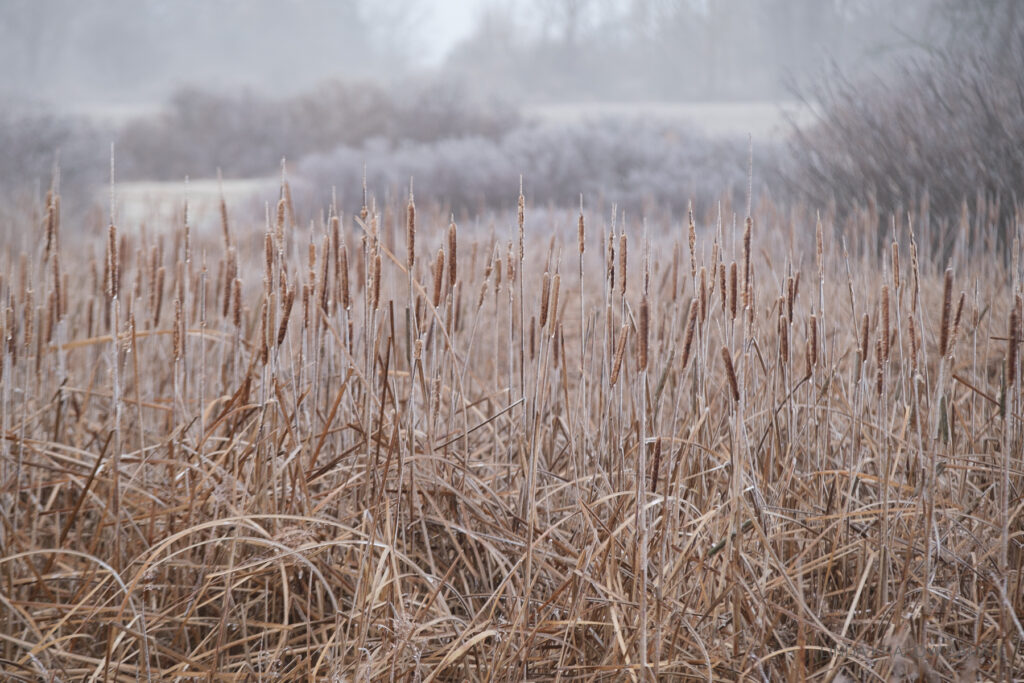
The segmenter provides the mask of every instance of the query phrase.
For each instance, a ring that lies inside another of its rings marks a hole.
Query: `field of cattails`
[[[186,206],[172,224],[121,225],[114,214],[93,224],[62,223],[59,193],[50,191],[34,219],[6,227],[1,251],[0,670],[6,681],[515,680],[1009,680],[1023,672],[1024,438],[1021,381],[1021,223],[975,206],[948,230],[927,221],[927,207],[893,218],[886,228],[761,202],[742,208],[725,203],[656,223],[607,210],[535,211],[520,191],[518,210],[456,225],[449,211],[413,195],[348,208],[296,206],[286,182],[262,221],[252,221],[222,202],[215,229],[199,229]]]

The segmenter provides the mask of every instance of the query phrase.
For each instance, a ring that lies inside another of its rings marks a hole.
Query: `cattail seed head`
[[[628,333],[628,325],[623,325],[620,330],[619,336],[616,347],[610,378],[610,386],[614,387],[618,379],[621,369]]]
[[[696,272],[696,254],[695,252],[696,238],[695,224],[693,214],[692,201],[688,203],[688,243],[691,265],[691,276],[694,276]],[[713,258],[712,265],[716,262]],[[718,248],[716,243],[715,248]]]
[[[445,262],[445,254],[443,249],[439,248],[432,269],[432,304],[434,308],[438,307],[440,303],[442,292],[443,278]]]
[[[881,354],[881,360],[888,363],[889,357],[890,323],[890,312],[889,289],[887,285],[883,285],[881,293],[880,330]]]
[[[681,369],[685,370],[688,364],[690,358],[696,323],[697,311],[698,306],[693,302],[691,302],[688,314],[684,337],[682,356]]]
[[[621,295],[625,295],[627,279],[627,236],[624,232],[620,235],[619,246],[619,290]]]
[[[578,219],[577,233],[578,243],[578,254],[583,255],[585,251],[585,236],[584,215],[581,208]],[[582,196],[581,198],[581,205],[582,203]]]
[[[411,189],[410,190],[410,195],[407,207],[407,266],[411,275],[413,267],[415,263],[415,239],[416,227],[415,223],[416,213],[414,201]]]
[[[639,312],[638,347],[638,368],[641,372],[646,371],[648,360],[649,326],[649,304],[646,295],[641,301]]]
[[[779,337],[779,353],[782,362],[788,364],[789,360],[789,339],[788,334],[789,324],[785,315],[780,315],[778,319]]]
[[[898,291],[900,284],[900,270],[899,247],[898,243],[894,241],[891,247],[891,264],[893,287]]]
[[[809,319],[808,359],[808,362],[811,367],[817,366],[818,350],[818,340],[817,317],[812,314]]]
[[[550,278],[549,273],[545,271],[542,279],[541,290],[540,313],[540,325],[542,329],[545,325],[547,320],[550,294]]]
[[[1015,305],[1011,309],[1009,319],[1007,363],[1007,384],[1008,388],[1015,387],[1018,373],[1019,346],[1021,342],[1021,320],[1019,307]]]
[[[282,315],[276,337],[276,346],[280,346],[283,342],[286,336],[292,308],[295,296],[295,287],[293,286],[286,291],[282,304]],[[308,315],[308,287],[304,293],[304,298],[306,299],[307,313]]]
[[[949,349],[949,337],[951,329],[952,305],[951,299],[952,295],[953,273],[952,268],[947,268],[944,277],[944,284],[940,328],[939,345],[940,357],[945,357]]]
[[[698,297],[700,320],[702,324],[707,320],[707,303],[708,297],[707,274],[705,266],[701,266],[699,277],[699,286]]]
[[[552,279],[551,286],[550,302],[549,307],[550,308],[549,317],[551,322],[552,332],[558,321],[558,312],[560,281],[560,274],[556,273]]]
[[[738,383],[731,355],[728,348],[723,346],[721,349],[721,356],[725,366],[728,383],[731,393],[734,402],[739,402],[740,397]]]
[[[448,282],[450,290],[455,287],[457,280],[457,227],[453,219],[448,227],[448,253],[447,257],[448,265]]]
[[[381,281],[381,275],[382,263],[380,254],[376,253],[374,261],[374,265],[372,285],[372,306],[374,310],[377,310],[379,306]]]
[[[737,289],[738,285],[737,278],[737,264],[734,260],[730,265],[729,272],[728,302],[729,306],[729,311],[731,319],[735,320],[737,312]]]
[[[341,245],[339,252],[339,259],[338,280],[340,291],[339,296],[342,307],[347,310],[350,308],[349,275],[349,269],[346,245]]]

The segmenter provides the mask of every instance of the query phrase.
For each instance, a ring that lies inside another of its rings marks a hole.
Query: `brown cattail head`
[[[277,247],[279,251],[283,252],[284,248],[285,220],[287,203],[283,196],[277,204],[276,211],[275,236]]]
[[[737,264],[734,260],[730,265],[729,272],[728,302],[729,306],[729,311],[731,319],[735,320],[737,312],[737,295],[738,281]]]
[[[1021,342],[1021,320],[1019,306],[1015,305],[1011,308],[1009,319],[1007,365],[1007,388],[1015,386],[1018,373],[1019,346]],[[1020,301],[1019,295],[1016,302]]]
[[[789,360],[789,338],[788,336],[789,324],[784,314],[779,316],[778,322],[779,334],[779,352],[781,361],[785,364],[788,364]]]
[[[619,290],[621,295],[625,295],[627,279],[627,236],[624,232],[620,234],[619,247]]]
[[[219,204],[222,232],[226,250],[231,248],[232,244],[230,232],[226,202],[223,196],[221,196]]]
[[[751,270],[751,254],[752,218],[747,216],[745,222],[745,227],[743,237],[743,299],[744,307],[749,306],[749,294]]]
[[[819,276],[823,276],[824,272],[823,253],[823,229],[819,213],[816,223],[816,256]]]
[[[911,367],[913,372],[917,371],[919,341],[917,337],[916,329],[913,317],[909,317],[909,324],[910,349],[911,361]]]
[[[607,246],[606,263],[607,276],[609,285],[609,290],[614,292],[615,286],[615,279],[616,275],[615,270],[615,252],[614,233],[611,233],[606,241]]]
[[[959,332],[962,315],[966,297],[966,293],[962,291],[958,302],[952,324],[950,344],[951,344],[951,353],[955,345],[957,336]]]
[[[110,299],[114,298],[118,295],[120,287],[119,277],[120,279],[119,250],[116,227],[111,223],[108,229],[108,242],[107,263],[108,281],[107,294]]]
[[[945,357],[949,349],[949,338],[951,329],[952,307],[951,296],[952,298],[953,272],[951,268],[947,268],[945,272],[944,281],[943,298],[940,327],[939,346],[940,356]]]
[[[859,349],[862,355],[862,358],[867,359],[869,338],[869,315],[865,312],[862,318],[860,339],[859,340]]]
[[[728,348],[723,346],[721,349],[721,356],[725,366],[728,383],[731,393],[734,402],[738,402],[740,398],[738,383],[731,355]]]
[[[303,312],[302,321],[302,329],[309,329],[310,313],[310,287],[309,283],[303,283],[302,292],[302,314]]]
[[[718,276],[722,314],[724,314],[728,309],[728,283],[727,268],[724,262],[718,264]]]
[[[648,360],[649,326],[649,305],[647,297],[645,295],[641,301],[639,312],[638,347],[638,368],[641,372],[646,371]]]
[[[658,436],[656,439],[653,452],[652,473],[652,478],[651,489],[652,493],[656,493],[659,475],[662,451],[662,437]]]
[[[237,278],[233,280],[232,289],[232,318],[233,324],[236,330],[241,329],[242,317],[241,292],[241,280]]]
[[[457,227],[453,219],[448,227],[448,253],[447,257],[448,265],[448,282],[450,290],[455,287],[457,280]]]
[[[691,276],[694,276],[696,272],[696,256],[695,252],[696,238],[695,225],[692,205],[692,201],[688,203],[688,242],[691,264]],[[714,258],[711,263],[714,265]]]
[[[698,302],[699,306],[700,320],[703,325],[707,318],[707,303],[708,297],[707,274],[705,266],[701,266],[699,278]]]
[[[881,362],[888,362],[890,353],[889,345],[890,335],[890,310],[889,289],[887,285],[883,285],[881,293],[880,328],[881,358]]]
[[[342,307],[347,310],[350,308],[349,275],[347,248],[345,245],[341,245],[339,252],[339,266],[337,276],[340,290],[339,297]]]
[[[808,359],[808,362],[811,367],[817,366],[818,348],[818,337],[817,320],[816,316],[812,314],[809,319]]]
[[[522,184],[522,178],[520,178],[520,189],[517,204],[518,243],[519,254],[519,260],[522,264],[525,255],[524,251],[525,229],[525,199]]]
[[[891,260],[892,280],[894,289],[898,291],[900,286],[900,281],[901,277],[900,270],[899,247],[898,243],[894,241],[891,247]]]
[[[265,288],[269,291],[273,284],[273,272],[274,252],[273,239],[271,234],[267,232],[264,239],[264,247],[265,265],[264,280]]]
[[[181,299],[176,297],[174,303],[174,322],[172,334],[172,356],[174,361],[182,360],[184,343],[183,336],[183,324],[182,303]]]
[[[581,208],[578,219],[578,228],[577,232],[578,242],[578,252],[581,256],[585,251],[585,234],[584,215],[582,209],[582,194],[581,197]]]
[[[439,247],[432,269],[432,305],[436,308],[439,306],[441,298],[443,286],[443,278],[445,262],[445,254],[443,249]]]
[[[540,325],[542,329],[545,325],[547,320],[549,304],[550,290],[550,278],[549,274],[546,270],[543,275],[541,287],[540,316]]]
[[[552,334],[555,327],[558,323],[558,312],[560,281],[560,274],[556,272],[552,279],[551,286],[549,318],[551,322]]]
[[[282,315],[276,337],[276,346],[280,346],[283,342],[287,332],[290,316],[294,301],[296,287],[294,286],[288,288],[284,295],[282,302]],[[306,300],[307,311],[308,313],[308,290],[304,292]]]
[[[681,369],[685,370],[688,364],[690,358],[694,336],[698,306],[695,302],[691,302],[687,319],[684,337],[682,356]]]
[[[380,253],[375,254],[374,264],[372,286],[372,306],[375,311],[379,308],[380,299],[381,275],[382,265]]]
[[[620,330],[619,336],[616,347],[610,378],[610,386],[615,386],[620,373],[628,334],[628,325],[623,325]]]
[[[416,215],[414,200],[411,187],[410,188],[410,194],[407,209],[407,266],[411,277],[412,270],[415,263],[415,239],[416,227],[415,223]]]

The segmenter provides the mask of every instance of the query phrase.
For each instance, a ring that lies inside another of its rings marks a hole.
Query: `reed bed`
[[[36,220],[17,227],[31,250],[3,252],[0,506],[0,667],[6,680],[422,680],[1006,680],[1024,671],[1022,571],[1021,249],[1019,239],[1000,247],[993,224],[967,221],[946,263],[903,217],[879,250],[875,234],[762,202],[738,217],[728,204],[680,223],[648,224],[610,212],[535,215],[521,192],[517,213],[465,226],[413,195],[379,206],[368,195],[353,214],[329,206],[304,218],[285,183],[263,224],[239,221],[221,204],[221,231],[197,232],[187,210],[173,225],[62,227],[56,186]]]

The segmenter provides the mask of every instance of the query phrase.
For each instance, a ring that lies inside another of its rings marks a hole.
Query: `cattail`
[[[816,254],[819,276],[823,276],[824,271],[823,254],[823,229],[819,213],[816,224]]]
[[[302,304],[303,318],[302,329],[309,329],[309,321],[310,311],[309,307],[310,301],[310,287],[308,283],[304,283],[302,289]]]
[[[484,273],[478,298],[477,308],[479,309],[483,304],[488,286],[490,276],[493,268],[492,255],[489,253],[486,261]],[[500,272],[500,261],[499,259],[498,267]]]
[[[641,301],[639,312],[638,347],[638,370],[642,372],[647,370],[648,354],[649,328],[649,306],[647,297],[645,295]]]
[[[578,228],[577,232],[578,244],[578,254],[583,255],[585,251],[585,236],[584,215],[582,209],[582,194],[581,197],[581,208],[578,219]]]
[[[541,290],[540,313],[540,325],[543,329],[547,320],[549,304],[550,290],[550,282],[549,273],[545,271],[542,279]]]
[[[233,281],[231,288],[232,290],[232,318],[235,329],[240,329],[242,320],[241,291],[241,280],[237,278]]]
[[[558,310],[560,283],[560,274],[556,273],[551,282],[550,307],[549,305],[550,311],[549,316],[551,321],[552,329],[558,323]]]
[[[525,216],[525,198],[523,193],[522,178],[520,178],[520,189],[517,204],[518,243],[518,253],[520,262],[524,262]]]
[[[728,309],[728,297],[727,274],[727,269],[724,262],[719,264],[718,269],[718,275],[722,313],[725,314]]]
[[[329,268],[330,260],[329,256],[330,246],[329,238],[325,235],[322,242],[323,263],[320,280],[318,284],[318,298],[320,310],[327,312],[329,295],[328,297]]]
[[[226,249],[230,249],[232,245],[229,227],[227,207],[223,195],[220,199],[220,212],[222,232]]]
[[[751,239],[753,222],[751,217],[747,216],[745,222],[745,227],[743,237],[743,303],[746,308],[750,303],[751,254]]]
[[[532,361],[534,360],[536,351],[536,316],[531,316],[530,325],[529,343],[530,359]]]
[[[450,290],[455,287],[457,280],[457,227],[453,219],[448,227],[448,254],[447,258],[448,264],[448,282]]]
[[[278,329],[276,339],[276,346],[280,346],[284,341],[287,331],[291,312],[295,296],[295,287],[291,287],[286,292],[282,304],[282,317]],[[306,300],[307,312],[308,314],[308,286],[304,293]]]
[[[951,339],[951,352],[953,347],[955,347],[956,339],[958,335],[964,306],[966,297],[966,293],[962,291],[958,303],[952,324]]]
[[[859,349],[861,352],[864,359],[867,359],[869,338],[869,316],[866,312],[862,318],[861,331],[859,343]]]
[[[411,186],[410,193],[407,209],[407,264],[410,276],[412,275],[412,270],[415,263],[415,235],[416,231],[415,220],[416,211]]]
[[[883,284],[881,292],[881,307],[880,318],[881,336],[879,341],[881,342],[881,360],[887,363],[889,359],[890,315],[889,288]]]
[[[180,298],[176,297],[174,303],[174,322],[172,336],[172,357],[175,362],[183,358],[183,335],[182,302]]]
[[[275,236],[277,245],[279,251],[283,251],[284,239],[286,208],[286,201],[283,197],[277,202],[276,211]]]
[[[340,289],[339,297],[342,307],[347,311],[350,307],[349,272],[347,252],[347,246],[341,245],[339,252],[338,285]]]
[[[788,364],[789,360],[789,345],[788,332],[789,324],[784,314],[779,316],[778,322],[779,332],[779,350],[781,361]]]
[[[707,301],[708,297],[707,274],[705,266],[701,266],[699,278],[699,287],[698,296],[699,310],[701,323],[704,323],[707,318]]]
[[[23,342],[27,354],[29,352],[32,344],[34,332],[34,301],[33,290],[30,288],[24,292],[24,303],[23,301],[24,319]],[[53,310],[54,306],[53,302],[54,296],[51,291],[49,299],[49,306],[51,313],[47,318],[49,321],[55,317]],[[49,333],[46,340],[49,341]]]
[[[737,312],[737,263],[732,260],[729,270],[729,285],[728,294],[729,312],[732,319],[735,320]]]
[[[818,337],[817,320],[816,316],[812,314],[809,320],[808,360],[811,367],[815,367],[817,364],[818,350]]]
[[[662,447],[662,438],[657,436],[654,446],[652,468],[652,475],[651,492],[656,494],[659,475]]]
[[[793,276],[788,276],[786,282],[786,309],[788,321],[792,324],[794,311],[795,287],[795,282]]]
[[[1020,313],[1017,306],[1013,306],[1010,312],[1009,323],[1007,363],[1007,388],[1011,388],[1015,386],[1018,373],[1018,349],[1021,342],[1021,324]],[[1019,303],[1019,296],[1017,300]]]
[[[374,310],[378,310],[380,295],[382,263],[380,253],[375,254],[374,264],[372,286],[372,306]]]
[[[620,373],[623,358],[628,334],[628,325],[623,325],[620,330],[618,341],[616,347],[610,379],[610,386],[615,386]]]
[[[695,226],[693,214],[692,201],[688,203],[688,242],[691,264],[691,276],[696,275],[696,256],[695,252],[696,236]],[[712,258],[712,265],[714,266],[715,260]]]
[[[614,238],[614,233],[612,233],[607,240],[607,253],[606,257],[607,271],[607,276],[609,284],[609,290],[614,292],[615,286],[616,273],[615,270],[615,253]]]
[[[502,285],[503,269],[503,263],[499,254],[495,260],[494,268],[495,290],[495,298],[500,294]]]
[[[893,241],[891,248],[891,265],[893,286],[897,291],[900,286],[900,271],[899,248],[898,242]]]
[[[916,329],[913,317],[909,317],[909,329],[910,345],[911,363],[912,371],[916,372],[917,368],[917,360],[919,344],[917,336]]]
[[[728,383],[734,402],[738,402],[740,398],[738,383],[731,355],[728,348],[723,346],[721,349],[721,356],[725,366]]]
[[[940,357],[945,357],[949,348],[949,336],[951,323],[952,305],[951,298],[952,294],[953,272],[951,268],[947,268],[945,272],[944,281],[943,298],[940,327],[940,334],[939,345]]]
[[[619,245],[619,268],[620,294],[624,295],[626,290],[627,276],[627,236],[624,231],[620,236]]]
[[[691,353],[697,314],[697,306],[695,302],[691,301],[688,314],[684,337],[681,365],[681,371],[685,371],[689,361]]]
[[[107,257],[108,279],[108,297],[112,299],[116,297],[119,291],[120,282],[119,281],[120,271],[118,259],[119,252],[116,227],[110,223],[108,230],[108,252]]]
[[[883,345],[881,337],[876,342],[876,393],[879,397],[882,395],[884,388],[884,370]]]
[[[264,239],[265,270],[264,277],[264,283],[267,290],[271,289],[273,282],[273,268],[274,254],[273,239],[271,234],[267,232]]]
[[[432,304],[434,308],[438,307],[440,303],[442,291],[443,279],[445,260],[445,255],[443,249],[439,248],[435,259],[432,271],[433,280],[432,281],[433,286],[432,291]]]

